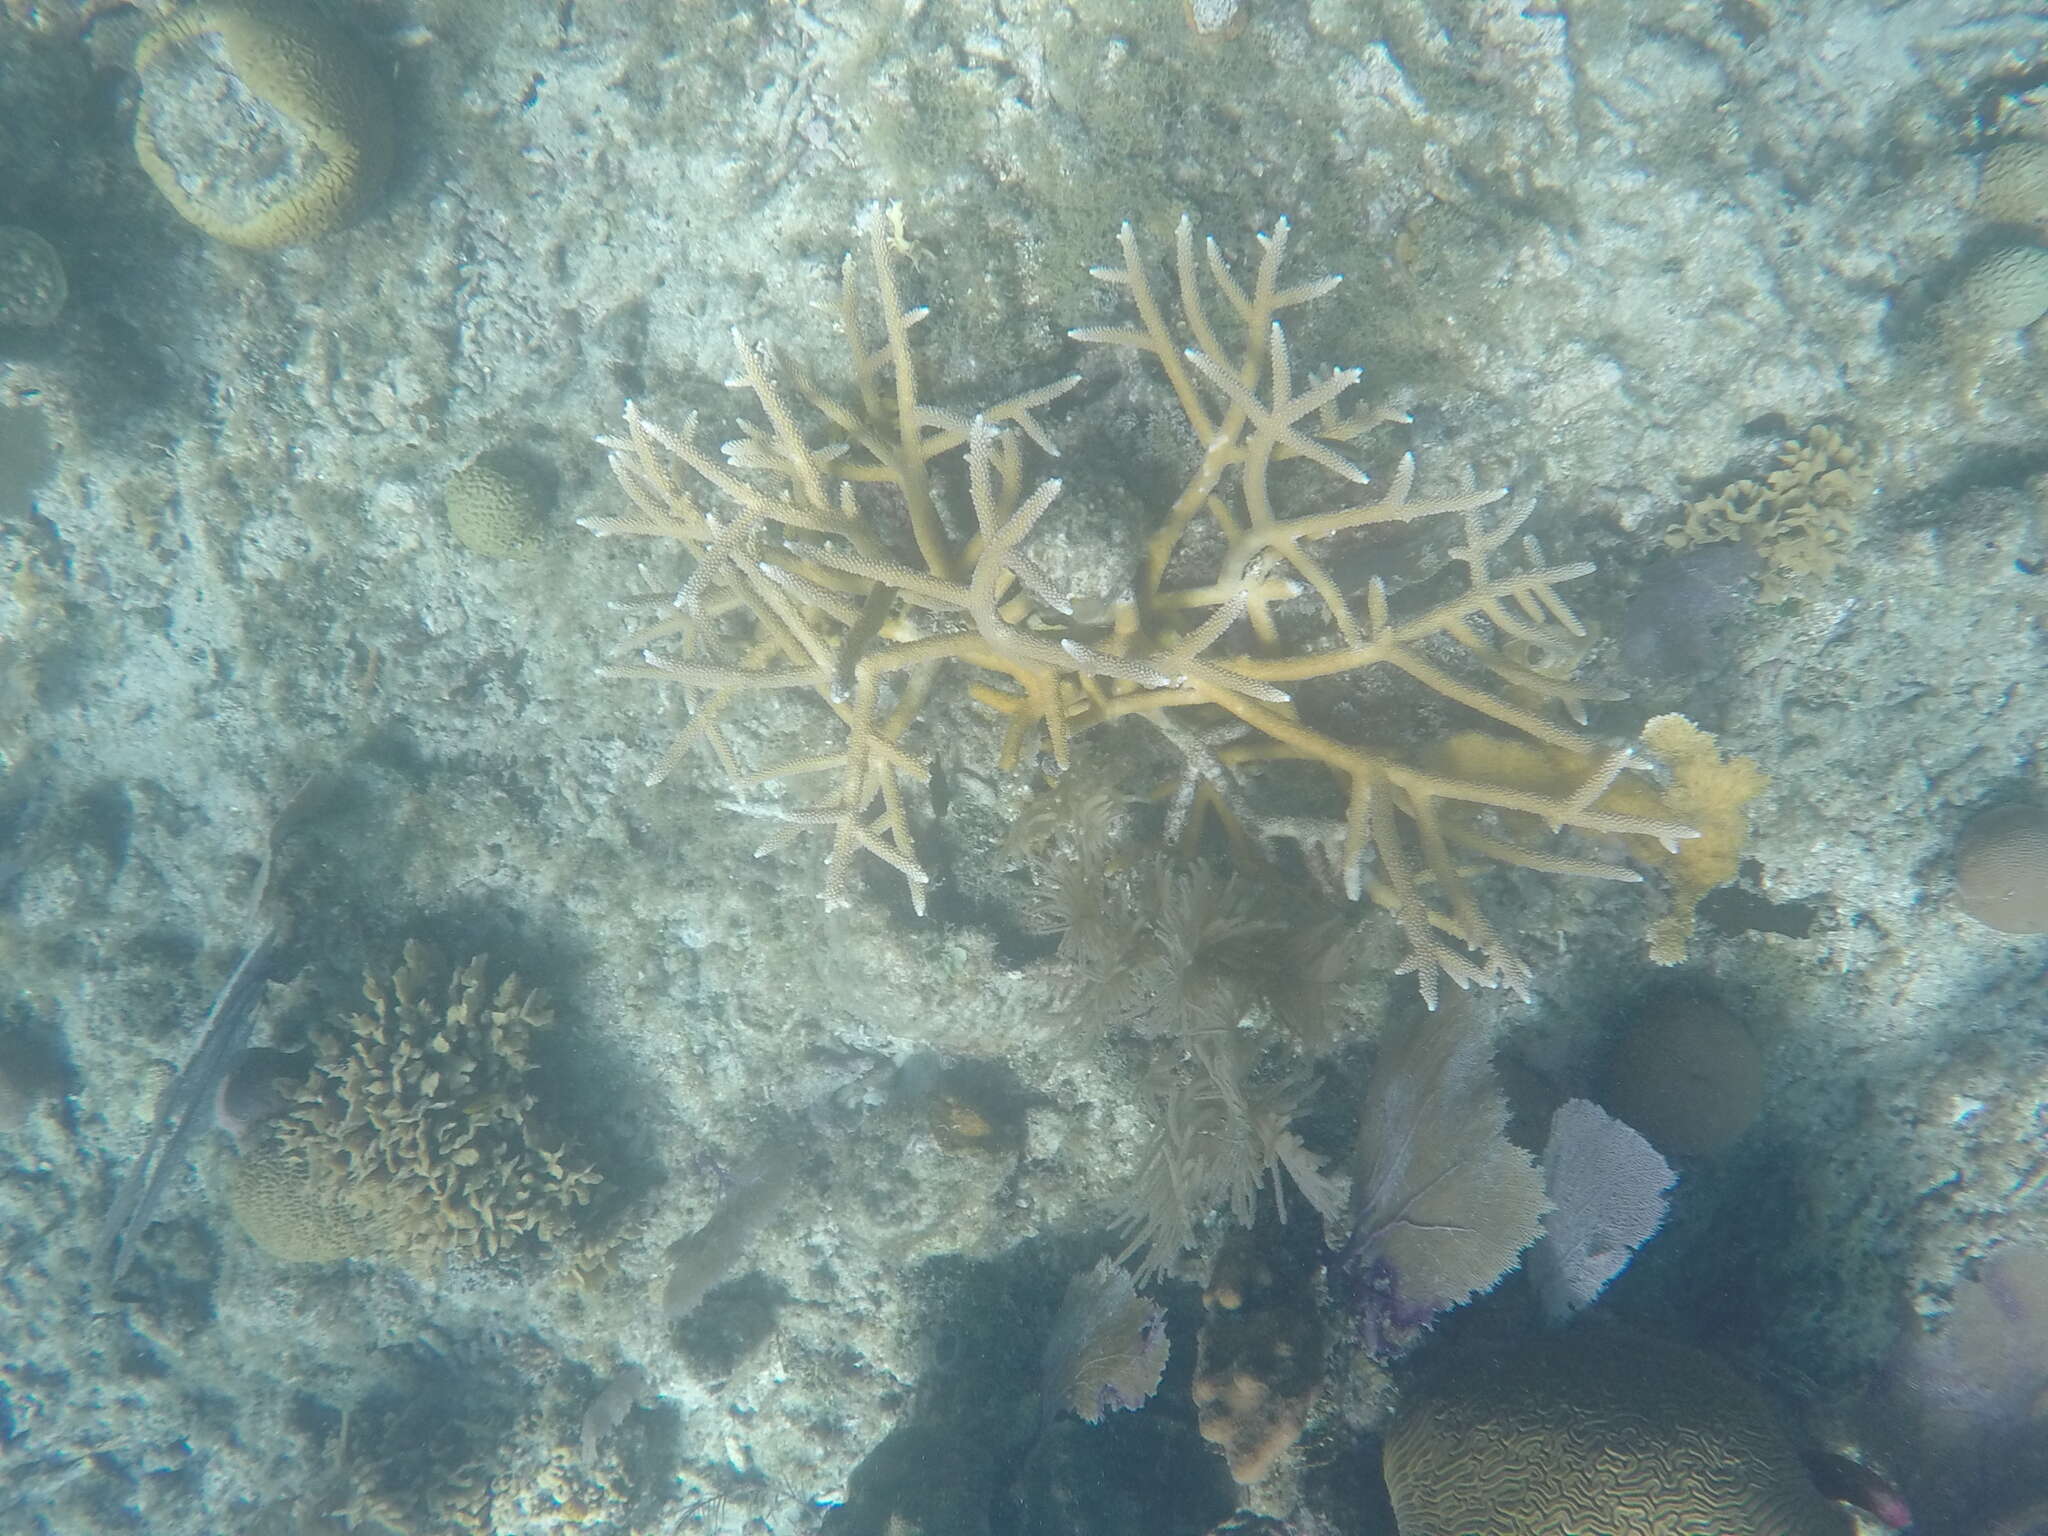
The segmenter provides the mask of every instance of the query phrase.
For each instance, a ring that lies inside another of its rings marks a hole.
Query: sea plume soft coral
[[[667,611],[625,643],[640,658],[611,669],[678,687],[690,713],[655,778],[694,745],[708,747],[738,791],[802,780],[828,786],[802,804],[748,800],[734,807],[785,824],[771,848],[812,828],[827,833],[825,896],[842,900],[863,851],[898,871],[920,911],[928,878],[911,836],[911,790],[927,776],[915,728],[944,671],[957,664],[981,675],[969,691],[1006,725],[998,761],[1010,768],[1042,744],[1063,768],[1080,733],[1121,718],[1147,721],[1185,762],[1173,819],[1209,804],[1269,841],[1295,843],[1354,899],[1369,897],[1397,918],[1424,994],[1434,1001],[1439,978],[1525,990],[1531,973],[1485,915],[1469,874],[1476,859],[1577,876],[1635,880],[1630,868],[1555,845],[1569,831],[1673,840],[1690,834],[1674,817],[1619,812],[1601,801],[1631,760],[1566,722],[1593,693],[1570,679],[1584,632],[1557,589],[1592,567],[1548,561],[1520,532],[1527,510],[1493,512],[1502,491],[1426,492],[1408,455],[1373,490],[1357,458],[1389,413],[1344,408],[1358,371],[1298,377],[1281,316],[1329,292],[1337,278],[1282,284],[1288,225],[1263,235],[1248,279],[1183,219],[1174,238],[1172,314],[1156,295],[1133,229],[1121,232],[1122,264],[1095,273],[1129,298],[1133,323],[1074,331],[1077,340],[1135,351],[1160,371],[1190,429],[1194,467],[1150,534],[1130,597],[1103,615],[1073,605],[1026,548],[1062,486],[1027,474],[1024,445],[1056,452],[1037,414],[1076,382],[1068,377],[972,414],[937,409],[923,397],[912,333],[929,315],[905,304],[897,282],[893,224],[877,209],[842,267],[839,322],[851,354],[851,396],[777,377],[762,349],[739,341],[740,380],[762,416],[715,454],[700,443],[694,419],[669,433],[629,406],[624,435],[607,443],[631,513],[585,526],[677,545],[690,561]],[[1359,741],[1296,706],[1299,690],[1357,685],[1373,671],[1400,676],[1510,735],[1568,754],[1576,768],[1562,791],[1432,771],[1399,733]],[[1355,598],[1333,564],[1355,532],[1450,522],[1463,584],[1452,595],[1405,606],[1377,574]],[[809,715],[767,712],[787,740],[749,761],[727,723],[775,695],[810,703]],[[1318,807],[1259,783],[1285,762],[1335,783],[1334,801]],[[1501,831],[1496,813],[1521,813],[1537,834]]]
[[[1115,1224],[1128,1238],[1119,1262],[1142,1252],[1141,1278],[1163,1270],[1194,1242],[1198,1226],[1216,1207],[1226,1207],[1241,1226],[1253,1223],[1261,1189],[1270,1181],[1282,1221],[1290,1206],[1281,1171],[1326,1222],[1342,1214],[1343,1182],[1330,1176],[1293,1128],[1313,1081],[1288,1048],[1328,1042],[1331,995],[1344,969],[1347,927],[1314,919],[1276,890],[1207,865],[1181,866],[1161,856],[1112,853],[1083,813],[1074,836],[1051,833],[1027,859],[1034,878],[1032,917],[1061,940],[1055,964],[1065,981],[1059,1010],[1075,1027],[1136,1037],[1132,1048],[1152,1055],[1146,1079],[1153,1130]],[[1076,804],[1085,811],[1100,800],[1084,795]]]

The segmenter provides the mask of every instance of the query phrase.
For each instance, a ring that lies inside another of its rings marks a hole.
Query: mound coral
[[[1264,235],[1248,278],[1182,220],[1174,240],[1169,312],[1126,225],[1120,265],[1095,274],[1129,299],[1134,323],[1072,332],[1079,341],[1129,350],[1158,370],[1188,427],[1191,466],[1179,494],[1158,511],[1127,597],[1099,603],[1059,590],[1026,546],[1063,486],[1026,473],[1025,444],[1056,453],[1038,414],[1076,383],[1069,377],[966,415],[927,402],[911,337],[928,312],[906,306],[896,278],[897,226],[877,210],[842,267],[839,321],[851,354],[851,396],[776,377],[763,348],[739,343],[740,378],[762,415],[716,453],[702,444],[694,417],[671,433],[628,406],[624,434],[606,446],[632,511],[584,526],[668,543],[689,558],[669,610],[625,642],[640,659],[610,670],[679,687],[690,715],[653,777],[657,782],[694,746],[709,748],[737,790],[821,778],[830,787],[801,804],[750,800],[736,809],[827,834],[825,897],[844,900],[863,851],[898,871],[920,911],[928,878],[911,833],[912,791],[928,777],[916,728],[945,670],[969,672],[971,695],[1005,722],[1000,764],[1016,766],[1040,743],[1065,768],[1081,733],[1124,718],[1149,723],[1183,762],[1174,820],[1208,805],[1267,842],[1293,845],[1353,899],[1368,897],[1394,915],[1410,949],[1405,964],[1433,1000],[1440,979],[1525,989],[1531,974],[1484,913],[1469,873],[1487,862],[1602,879],[1637,879],[1630,868],[1557,844],[1571,832],[1676,840],[1692,833],[1677,817],[1623,812],[1601,802],[1632,760],[1574,725],[1591,690],[1571,680],[1585,633],[1557,589],[1592,566],[1547,561],[1496,490],[1423,491],[1412,455],[1372,486],[1359,458],[1394,413],[1346,408],[1358,371],[1299,377],[1282,318],[1331,290],[1337,278],[1283,283],[1288,225]],[[1364,732],[1339,723],[1369,688],[1392,681],[1494,729],[1571,755],[1583,768],[1562,790],[1429,771],[1407,729]],[[1353,593],[1340,578],[1378,539],[1420,525],[1453,527],[1460,581],[1406,594],[1378,574]],[[1501,813],[1520,813],[1531,833],[1500,830]],[[742,751],[764,731],[781,745]]]
[[[1708,1157],[1728,1152],[1751,1126],[1762,1107],[1765,1077],[1762,1053],[1750,1028],[1716,996],[1684,985],[1653,988],[1632,1005],[1620,1023],[1604,1072],[1602,1099],[1605,1107],[1667,1156]]]
[[[2000,144],[1985,157],[1981,169],[1978,203],[1979,212],[1996,222],[2022,226],[2039,226],[2048,222],[2048,144],[2015,140]]]
[[[2048,1389],[2048,1249],[2016,1241],[1995,1249],[1970,1276],[1956,1282],[1947,1314],[1932,1330],[1910,1326],[1895,1348],[1878,1398],[1885,1420],[1896,1424],[1901,1444],[1912,1445],[1913,1504],[1931,1529],[2023,1532],[2031,1527],[1990,1522],[1985,1515],[2003,1505],[2021,1505],[2040,1497],[2041,1471],[2048,1463],[2048,1427],[2039,1408]]]
[[[1525,1536],[1532,1532],[1627,1532],[1634,1536],[1693,1536],[1702,1532],[1770,1532],[1777,1536],[1848,1536],[1850,1521],[1815,1490],[1762,1392],[1720,1362],[1687,1347],[1627,1334],[1577,1332],[1508,1349],[1465,1350],[1431,1372],[1403,1404],[1383,1447],[1386,1480],[1402,1536]]]
[[[353,221],[380,193],[394,155],[393,107],[375,67],[350,38],[317,13],[295,4],[252,5],[241,0],[211,0],[173,12],[137,46],[135,66],[143,91],[134,126],[138,161],[164,196],[185,220],[224,243],[252,249],[271,249],[301,243]]]
[[[449,527],[461,544],[475,554],[494,560],[527,561],[538,556],[546,534],[547,493],[537,468],[516,451],[501,449],[485,453],[450,478],[444,490],[444,505]]]
[[[0,224],[0,326],[38,327],[53,324],[62,311],[68,294],[68,284],[60,257],[52,244],[32,230]]]
[[[1317,1306],[1313,1267],[1248,1233],[1234,1233],[1218,1255],[1203,1293],[1204,1319],[1197,1339],[1198,1357],[1192,1389],[1201,1435],[1222,1452],[1235,1482],[1258,1483],[1299,1439],[1323,1387],[1326,1339]]]
[[[271,1134],[236,1168],[230,1191],[236,1214],[253,1237],[285,1259],[390,1256],[425,1269],[451,1253],[490,1258],[522,1241],[549,1242],[567,1233],[576,1208],[586,1203],[599,1175],[571,1160],[564,1141],[546,1133],[531,1087],[533,1035],[554,1021],[543,997],[510,976],[491,988],[482,956],[449,973],[425,946],[408,942],[403,965],[387,980],[366,976],[364,989],[373,1011],[353,1015],[343,1028],[313,1034],[313,1068],[289,1093],[294,1106],[272,1123]]]
[[[2048,809],[2026,803],[1994,808],[1972,817],[1958,838],[1956,861],[1957,900],[1967,914],[1997,931],[2016,934],[2048,933]]]

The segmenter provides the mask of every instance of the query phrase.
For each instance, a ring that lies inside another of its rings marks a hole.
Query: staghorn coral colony
[[[1142,1281],[1175,1266],[1215,1209],[1254,1230],[1266,1187],[1285,1222],[1290,1183],[1329,1244],[1330,1289],[1371,1355],[1401,1354],[1444,1312],[1495,1286],[1539,1235],[1548,1199],[1530,1153],[1510,1143],[1486,1033],[1434,1013],[1443,981],[1529,993],[1533,973],[1483,909],[1479,874],[1489,865],[1607,880],[1640,879],[1620,851],[1672,872],[1675,909],[1653,929],[1652,959],[1682,959],[1699,897],[1732,874],[1761,774],[1678,715],[1644,727],[1673,772],[1662,788],[1587,730],[1585,703],[1607,695],[1574,679],[1590,638],[1559,589],[1593,567],[1549,561],[1500,491],[1425,488],[1416,459],[1381,442],[1406,417],[1355,403],[1357,370],[1301,373],[1284,326],[1338,280],[1290,281],[1284,220],[1243,272],[1182,218],[1162,291],[1127,223],[1119,263],[1094,274],[1124,298],[1129,323],[1074,330],[1076,340],[1133,354],[1158,372],[1184,427],[1180,490],[1150,513],[1126,584],[1106,601],[1058,580],[1033,550],[1065,487],[1036,466],[1060,456],[1045,418],[1079,381],[1070,376],[967,415],[929,403],[912,337],[929,319],[898,287],[902,232],[894,211],[870,210],[841,269],[838,322],[850,356],[850,390],[839,395],[738,337],[740,379],[760,414],[714,452],[691,417],[671,432],[628,405],[625,434],[606,443],[630,513],[583,520],[595,534],[649,539],[676,551],[680,586],[607,671],[677,689],[687,713],[650,783],[702,746],[736,792],[732,809],[781,824],[762,852],[820,833],[828,903],[848,901],[864,855],[893,870],[922,914],[929,877],[915,834],[939,690],[958,685],[1002,726],[999,769],[1051,760],[1053,787],[1030,798],[1006,841],[1025,873],[1020,921],[1057,941],[1063,1015],[1141,1043],[1151,1129],[1114,1222]],[[1391,913],[1430,1013],[1381,1043],[1348,1184],[1299,1131],[1315,1078],[1294,1051],[1326,1049],[1346,929],[1272,876],[1302,870],[1327,894]],[[1241,1360],[1230,1383],[1207,1382],[1204,1414],[1235,1478],[1258,1480],[1299,1436],[1321,1380],[1316,1362],[1273,1364],[1269,1381]],[[1171,856],[1134,849],[1110,766],[1084,756],[1119,727],[1175,764],[1158,797]],[[1387,551],[1449,528],[1443,580],[1397,580]],[[1237,870],[1187,860],[1213,818]],[[1313,1294],[1300,1266],[1279,1294]]]
[[[1020,921],[1056,941],[1062,1015],[1137,1043],[1151,1127],[1115,1219],[1118,1293],[1177,1264],[1217,1208],[1256,1233],[1268,1185],[1278,1221],[1305,1203],[1323,1256],[1260,1269],[1264,1311],[1219,1310],[1202,1332],[1201,1426],[1238,1482],[1261,1481],[1302,1434],[1322,1385],[1321,1328],[1304,1323],[1320,1267],[1359,1353],[1385,1361],[1413,1347],[1438,1316],[1495,1287],[1541,1234],[1550,1199],[1530,1152],[1511,1143],[1486,1031],[1435,1012],[1443,981],[1529,993],[1533,972],[1487,914],[1479,891],[1488,865],[1613,881],[1640,879],[1622,853],[1672,872],[1675,909],[1654,928],[1651,959],[1682,959],[1699,897],[1731,874],[1763,776],[1680,716],[1644,728],[1672,771],[1662,788],[1587,729],[1586,703],[1606,695],[1574,678],[1590,637],[1559,589],[1593,567],[1548,560],[1501,491],[1426,487],[1415,458],[1382,442],[1405,417],[1356,403],[1357,370],[1303,373],[1285,327],[1338,280],[1289,278],[1285,221],[1263,236],[1247,270],[1180,220],[1162,290],[1127,223],[1119,263],[1094,274],[1123,297],[1128,322],[1073,331],[1075,340],[1132,354],[1159,374],[1184,427],[1180,489],[1151,510],[1126,583],[1105,600],[1057,579],[1033,543],[1061,502],[1050,413],[1079,381],[1071,376],[967,414],[930,403],[913,339],[930,317],[900,290],[901,221],[872,209],[841,269],[838,315],[851,385],[839,394],[738,337],[739,379],[759,413],[714,451],[693,416],[669,431],[629,404],[624,434],[606,443],[629,513],[583,520],[590,531],[669,545],[679,585],[606,670],[675,689],[687,714],[649,783],[701,746],[727,777],[736,811],[780,824],[762,853],[819,834],[828,904],[848,901],[864,857],[892,870],[921,914],[930,877],[916,840],[936,700],[955,686],[1002,725],[998,769],[1051,762],[1053,786],[1028,800],[1006,843],[1025,873]],[[1315,1078],[1295,1050],[1326,1050],[1347,922],[1316,913],[1277,870],[1308,873],[1311,889],[1391,913],[1428,1010],[1381,1040],[1347,1181],[1301,1133]],[[1158,798],[1170,855],[1132,847],[1108,738],[1118,728],[1175,765]],[[1387,551],[1451,530],[1435,579],[1415,580]],[[1237,870],[1189,861],[1213,818]]]
[[[714,755],[740,799],[733,808],[782,824],[765,848],[822,833],[827,901],[846,900],[863,853],[895,869],[921,912],[928,878],[913,832],[913,796],[927,776],[919,719],[947,672],[968,672],[971,696],[1004,723],[999,765],[1011,769],[1043,752],[1065,770],[1081,736],[1123,719],[1149,726],[1180,758],[1169,835],[1202,805],[1263,844],[1290,847],[1351,899],[1368,898],[1396,919],[1424,995],[1434,1003],[1440,979],[1527,991],[1532,972],[1485,912],[1469,870],[1490,863],[1595,879],[1637,880],[1631,867],[1572,845],[1568,834],[1634,836],[1672,847],[1696,832],[1676,815],[1617,809],[1608,797],[1633,760],[1578,725],[1593,690],[1572,678],[1587,633],[1558,589],[1593,567],[1548,561],[1500,490],[1424,490],[1413,455],[1398,455],[1378,480],[1362,464],[1396,414],[1353,404],[1357,369],[1304,375],[1293,359],[1284,318],[1334,289],[1337,278],[1286,279],[1287,223],[1262,236],[1248,273],[1180,221],[1164,297],[1127,223],[1119,263],[1094,274],[1126,297],[1129,324],[1074,330],[1077,340],[1132,352],[1162,373],[1188,428],[1189,464],[1181,491],[1156,512],[1128,593],[1101,604],[1062,590],[1030,551],[1031,534],[1056,506],[1063,483],[1028,469],[1026,447],[1058,457],[1042,412],[1079,382],[1071,376],[965,415],[926,400],[913,333],[929,313],[906,303],[897,278],[897,226],[876,209],[842,268],[838,321],[850,355],[849,391],[837,395],[803,375],[782,381],[763,348],[738,339],[740,378],[761,414],[715,452],[692,417],[669,431],[629,404],[624,434],[606,443],[629,513],[583,521],[594,533],[666,542],[685,556],[668,609],[629,638],[613,673],[679,688],[688,714],[652,779],[699,745]],[[1331,696],[1391,673],[1565,766],[1555,786],[1510,773],[1437,770],[1407,733],[1357,735],[1334,722]],[[1445,556],[1462,577],[1450,594],[1405,601],[1379,573],[1358,584],[1337,574],[1358,536],[1419,526],[1453,531]],[[771,720],[776,746],[742,747],[735,724],[751,706],[791,696],[816,707]],[[1304,767],[1323,784],[1304,798],[1278,785]]]
[[[283,0],[0,0],[2,208],[64,255],[72,291],[0,335],[0,1046],[0,1528],[30,1531],[951,1533],[1386,1530],[1380,1447],[1406,1536],[1437,1528],[1830,1529],[1799,1478],[1903,1525],[1869,1484],[1938,1467],[1948,1498],[1903,1484],[1928,1531],[2040,1520],[2039,1340],[2006,1319],[2013,1250],[2046,1210],[2038,924],[2010,920],[2043,841],[1956,834],[1965,820],[2041,800],[2039,368],[2044,117],[2037,23],[1973,3],[1519,7],[1464,1],[1134,4],[319,4],[330,46]],[[227,1193],[262,1252],[197,1202],[153,1089],[188,1049],[246,918],[248,816],[327,767],[364,797],[355,836],[320,821],[271,886],[297,920],[230,1017],[265,1041],[197,1102],[239,1140]],[[588,1028],[546,1024],[543,1000],[440,961],[354,1005],[343,938],[417,917],[576,998]],[[1931,1328],[1897,1415],[1921,1434],[1896,1458],[1844,1414],[1909,1305]],[[119,1224],[128,1271],[84,1290],[88,1228],[134,1147],[163,1146],[162,1202]],[[643,616],[610,684],[590,686],[588,626],[642,558]],[[802,304],[852,205],[897,194],[924,247],[885,209],[839,268],[840,327]],[[654,419],[613,428],[628,504],[582,445],[625,394]],[[688,786],[610,793],[673,730]],[[1714,1359],[1772,1380],[1782,1422],[1716,1392]],[[548,538],[551,490],[569,515],[642,525],[598,547]],[[1346,284],[1316,282],[1276,209],[1299,209]],[[1726,1015],[1615,1000],[1690,957],[1671,985]],[[733,402],[721,315],[791,346],[742,352]],[[508,430],[561,480],[494,479]],[[735,873],[720,850],[763,828],[780,854]],[[1951,1381],[1986,1356],[2010,1365],[2010,1391]]]

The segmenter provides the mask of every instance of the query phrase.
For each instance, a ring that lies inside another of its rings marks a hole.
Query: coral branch
[[[1077,384],[1073,375],[967,414],[923,399],[913,339],[928,312],[904,304],[887,217],[871,211],[842,267],[839,316],[851,361],[852,397],[779,378],[764,350],[740,341],[738,380],[760,414],[716,459],[699,446],[693,420],[669,434],[628,405],[623,436],[605,443],[631,514],[588,522],[593,531],[679,545],[695,560],[667,615],[633,637],[641,657],[609,671],[676,686],[691,716],[662,763],[701,742],[739,784],[834,779],[806,806],[747,808],[830,833],[825,895],[843,900],[862,852],[898,871],[919,911],[929,879],[918,859],[905,786],[925,773],[913,737],[930,694],[949,670],[984,674],[968,693],[1003,719],[1002,766],[1024,763],[1040,744],[1064,768],[1079,736],[1126,715],[1147,721],[1188,761],[1171,809],[1179,827],[1201,795],[1237,823],[1235,837],[1294,842],[1352,895],[1388,907],[1405,933],[1423,994],[1434,1003],[1440,979],[1525,990],[1531,974],[1484,915],[1472,866],[1495,862],[1572,877],[1636,878],[1570,838],[1627,836],[1669,848],[1693,832],[1639,783],[1617,783],[1631,756],[1584,731],[1585,702],[1603,695],[1571,679],[1587,633],[1559,591],[1593,567],[1546,560],[1499,489],[1422,489],[1414,456],[1403,453],[1367,495],[1371,432],[1402,414],[1352,404],[1361,373],[1339,368],[1298,380],[1283,315],[1330,292],[1335,277],[1282,284],[1289,226],[1264,234],[1248,281],[1183,218],[1175,232],[1168,308],[1128,223],[1119,234],[1122,262],[1095,275],[1129,297],[1134,323],[1074,330],[1076,340],[1128,350],[1156,365],[1190,432],[1192,471],[1149,535],[1130,596],[1109,619],[1089,619],[1027,547],[1061,505],[1062,479],[1032,477],[1025,450],[1057,454],[1039,414]],[[1556,754],[1532,777],[1512,755],[1446,772],[1422,731],[1340,729],[1348,704],[1391,678],[1487,723],[1502,741]],[[1416,604],[1382,573],[1339,579],[1367,553],[1360,538],[1450,525],[1463,588]],[[1327,775],[1343,806],[1337,823],[1262,770],[1291,761]],[[782,742],[766,769],[745,765],[726,724],[744,706]]]

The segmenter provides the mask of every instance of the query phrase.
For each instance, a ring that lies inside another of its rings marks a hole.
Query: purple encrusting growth
[[[1098,1390],[1096,1413],[1092,1416],[1082,1415],[1091,1423],[1100,1421],[1107,1413],[1118,1410],[1137,1410],[1148,1400],[1151,1388],[1138,1389],[1147,1380],[1155,1385],[1163,1371],[1167,1356],[1166,1315],[1162,1307],[1152,1304],[1138,1330],[1134,1364],[1126,1376],[1103,1382]]]
[[[1622,665],[1630,672],[1643,677],[1666,678],[1704,670],[1719,626],[1740,611],[1756,594],[1759,560],[1751,546],[1731,541],[1696,547],[1653,563],[1621,615],[1618,637]]]
[[[1823,1496],[1864,1511],[1888,1529],[1905,1530],[1914,1523],[1911,1510],[1899,1492],[1874,1469],[1861,1462],[1835,1452],[1817,1449],[1808,1451],[1801,1457],[1806,1470]]]
[[[1356,1236],[1333,1258],[1328,1271],[1331,1291],[1350,1319],[1360,1346],[1377,1359],[1392,1359],[1407,1351],[1441,1312],[1457,1304],[1457,1299],[1404,1295],[1393,1266],[1384,1259],[1364,1260],[1372,1234]]]

